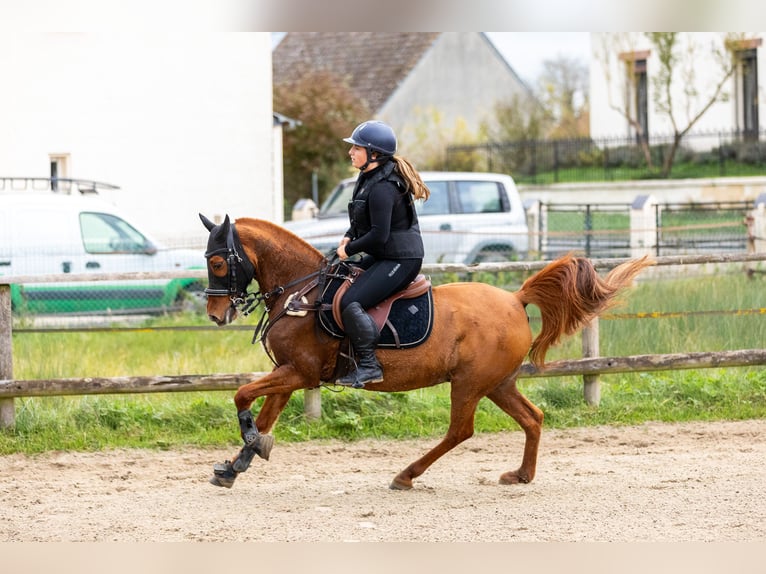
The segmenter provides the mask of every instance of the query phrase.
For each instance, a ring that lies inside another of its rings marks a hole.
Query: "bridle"
[[[248,315],[260,301],[256,301],[258,294],[247,293],[247,289],[255,276],[255,268],[245,253],[233,222],[228,229],[225,246],[210,248],[203,254],[207,260],[216,255],[224,256],[227,263],[227,281],[225,286],[221,278],[209,273],[209,285],[204,291],[206,295],[219,296],[229,296],[232,306],[244,315]]]
[[[245,253],[234,224],[232,222],[228,229],[225,246],[209,246],[204,256],[208,261],[210,257],[217,255],[224,257],[227,263],[228,271],[225,279],[208,272],[209,285],[204,291],[207,296],[228,296],[232,306],[243,316],[249,316],[263,301],[265,309],[258,322],[251,343],[265,342],[266,335],[275,322],[285,315],[291,314],[300,304],[300,298],[319,286],[320,298],[323,286],[328,277],[334,277],[333,269],[337,258],[329,260],[325,257],[319,270],[298,278],[265,292],[248,293],[247,289],[255,277],[255,267]],[[287,289],[303,283],[307,283],[297,294],[296,300],[288,303],[272,318],[268,317],[274,303]],[[319,298],[311,307],[315,311],[322,304]],[[272,360],[276,364],[267,347],[266,352]]]

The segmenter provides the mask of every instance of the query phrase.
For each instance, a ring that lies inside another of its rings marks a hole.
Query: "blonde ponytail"
[[[409,192],[413,195],[414,199],[420,199],[427,200],[430,195],[430,191],[413,165],[406,159],[400,156],[396,155],[392,159],[396,164],[398,173],[404,180],[407,186]]]

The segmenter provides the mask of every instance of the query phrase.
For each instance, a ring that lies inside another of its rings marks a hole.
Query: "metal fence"
[[[745,220],[754,208],[753,202],[739,202],[671,203],[658,203],[652,207],[655,227],[652,231],[652,255],[665,256],[713,253],[735,253],[748,251],[751,239]],[[539,218],[531,248],[536,250],[538,256],[544,259],[551,259],[573,250],[592,258],[615,257],[631,257],[631,204],[570,204],[546,203],[540,207],[543,215]]]
[[[658,176],[657,168],[663,164],[673,141],[673,135],[652,135],[650,139],[650,154],[654,170],[650,169],[643,150],[634,137],[587,138],[558,140],[543,140],[492,142],[478,144],[447,146],[445,169],[510,173],[517,183],[540,184],[574,181],[609,181],[654,178]],[[710,177],[762,175],[766,169],[766,129],[757,133],[733,131],[686,133],[675,156],[674,165],[669,177]]]
[[[134,274],[126,274],[125,279],[55,282],[27,277],[24,283],[12,283],[11,293],[14,315],[34,317],[48,315],[104,316],[135,314],[162,314],[181,310],[200,311],[204,309],[204,271],[175,271],[173,278],[136,280]],[[501,250],[483,261],[501,262],[518,259],[551,260],[571,251],[593,259],[636,256],[632,243],[636,230],[631,217],[632,204],[622,203],[576,204],[546,203],[539,206],[539,216],[530,220],[528,253],[511,253]],[[754,202],[660,203],[652,206],[652,223],[647,241],[652,255],[660,256],[744,253],[752,249],[746,218],[754,209]],[[492,235],[492,230],[477,229],[469,233]],[[198,257],[203,261],[202,248]]]

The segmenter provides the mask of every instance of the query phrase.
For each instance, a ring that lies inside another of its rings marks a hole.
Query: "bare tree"
[[[713,44],[706,51],[698,46],[693,35],[689,34],[685,50],[681,51],[678,40],[678,33],[647,33],[649,38],[657,53],[659,64],[658,73],[652,77],[653,93],[653,100],[657,111],[667,116],[673,128],[673,141],[663,161],[661,176],[668,177],[671,172],[676,153],[684,136],[715,103],[728,100],[729,96],[725,86],[734,74],[737,68],[735,49],[738,38],[731,34],[725,36],[720,45]],[[698,91],[696,69],[711,55],[718,68],[714,85],[704,95]],[[673,87],[675,77],[682,82],[684,101],[680,103],[685,113],[682,121],[673,96]]]
[[[589,135],[588,114],[588,92],[589,76],[587,64],[577,59],[560,54],[557,58],[543,61],[543,70],[538,80],[538,98],[551,121],[551,125],[548,136],[555,139],[583,137]]]
[[[651,75],[652,99],[655,111],[668,119],[673,131],[673,140],[660,169],[660,177],[666,177],[670,175],[677,151],[683,138],[700,119],[715,103],[728,100],[729,95],[725,88],[737,69],[736,50],[737,42],[742,38],[742,34],[725,34],[708,46],[702,46],[696,41],[694,33],[663,32],[642,34],[650,43],[650,50],[645,53],[655,55],[658,67],[656,73]],[[641,43],[642,35],[635,33],[603,34],[598,57],[604,66],[610,108],[622,115],[634,131],[640,144],[649,170],[655,171],[647,136],[637,115],[636,107],[627,95],[636,93],[636,60],[630,56]],[[625,65],[623,77],[626,97],[621,101],[615,102],[612,86],[614,81],[612,59],[621,56]],[[701,65],[707,66],[710,61],[715,68],[713,84],[706,86],[699,86],[697,71]]]
[[[352,93],[346,82],[331,73],[323,71],[307,71],[296,76],[295,81],[274,86],[273,108],[281,113],[300,120],[301,125],[285,132],[283,142],[284,154],[285,210],[290,209],[299,198],[311,197],[312,174],[316,174],[320,193],[320,202],[340,179],[352,175],[347,155],[348,145],[342,141],[358,123],[368,118],[369,111],[362,101]]]

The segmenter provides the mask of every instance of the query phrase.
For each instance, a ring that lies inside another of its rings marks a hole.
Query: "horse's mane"
[[[248,255],[256,267],[259,257],[267,252],[273,255],[275,261],[284,266],[297,267],[306,265],[313,269],[317,268],[322,258],[322,254],[307,242],[282,226],[266,220],[244,217],[235,220],[237,231],[244,248],[248,251]]]

